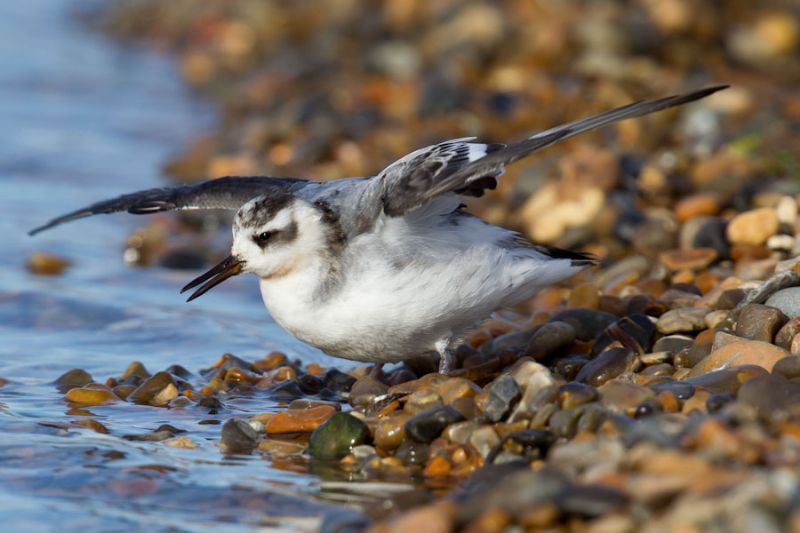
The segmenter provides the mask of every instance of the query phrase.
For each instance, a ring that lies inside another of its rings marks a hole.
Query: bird
[[[144,190],[99,202],[58,217],[28,232],[33,235],[63,223],[90,216],[124,211],[139,215],[174,210],[205,209],[234,209],[231,252],[224,260],[186,285],[181,292],[195,289],[187,301],[193,300],[229,278],[246,272],[258,276],[263,303],[275,321],[292,335],[329,355],[380,366],[421,357],[438,358],[439,373],[448,374],[454,370],[454,353],[469,331],[499,308],[516,305],[547,286],[566,279],[597,263],[593,255],[533,243],[517,232],[488,223],[465,210],[461,197],[478,197],[495,188],[507,165],[567,138],[610,124],[695,101],[728,87],[719,85],[685,93],[631,104],[554,127],[510,144],[487,144],[470,137],[449,140],[413,151],[371,177],[323,181],[268,177],[221,177],[197,184]]]

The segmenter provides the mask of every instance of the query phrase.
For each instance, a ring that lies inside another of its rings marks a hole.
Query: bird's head
[[[199,286],[189,299],[194,299],[226,279],[244,272],[254,273],[264,280],[279,279],[291,274],[322,255],[329,248],[330,236],[328,213],[320,204],[313,204],[288,193],[280,193],[255,198],[243,205],[236,214],[232,227],[233,237],[231,255],[207,272],[184,287],[184,291]]]

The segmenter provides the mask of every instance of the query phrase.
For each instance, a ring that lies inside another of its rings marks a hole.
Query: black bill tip
[[[187,302],[194,300],[225,280],[241,273],[244,262],[230,255],[221,262],[183,287],[180,292],[183,293],[198,286],[197,290],[188,297]]]

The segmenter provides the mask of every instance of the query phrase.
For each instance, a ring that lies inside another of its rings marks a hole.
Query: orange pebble
[[[424,475],[427,477],[446,477],[451,473],[452,466],[448,460],[441,456],[433,456],[424,469]]]

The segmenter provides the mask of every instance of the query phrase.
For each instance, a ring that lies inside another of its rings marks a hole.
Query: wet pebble
[[[237,418],[231,418],[223,425],[221,433],[220,447],[223,453],[236,454],[246,454],[250,453],[258,446],[259,440],[259,435],[248,422]]]
[[[671,392],[678,400],[687,400],[693,396],[695,388],[692,384],[684,381],[662,381],[650,385],[650,388],[657,393],[661,393],[663,391]]]
[[[276,401],[283,401],[288,402],[297,399],[305,397],[305,393],[297,382],[293,380],[276,383],[268,387],[267,391],[269,396]]]
[[[120,377],[120,381],[125,381],[132,377],[137,377],[142,379],[146,379],[150,377],[150,374],[141,362],[135,361],[130,363],[123,373]]]
[[[558,389],[558,396],[559,402],[562,408],[567,409],[588,403],[594,401],[598,398],[598,392],[594,387],[576,381],[565,384]]]
[[[336,369],[329,369],[323,374],[322,378],[327,388],[337,393],[342,393],[350,391],[357,379],[347,374]]]
[[[404,409],[409,414],[414,415],[436,407],[442,406],[443,402],[441,396],[434,391],[429,389],[422,389],[414,392],[407,398]]]
[[[691,346],[693,341],[692,337],[677,334],[675,335],[667,335],[657,340],[653,347],[653,352],[670,352],[675,353]]]
[[[264,427],[267,434],[278,434],[311,432],[320,426],[332,416],[337,411],[333,406],[325,405],[316,406],[304,409],[292,408],[280,412],[270,417]]]
[[[612,323],[616,321],[617,317],[609,313],[603,311],[588,309],[569,309],[558,313],[552,317],[551,322],[564,322],[572,326],[575,332],[576,338],[582,341],[588,341],[593,340]]]
[[[406,436],[405,429],[405,424],[411,416],[406,413],[394,413],[379,420],[375,432],[374,438],[376,446],[384,450],[394,450],[402,443]]]
[[[713,351],[694,366],[688,376],[693,377],[715,370],[726,367],[740,365],[758,365],[770,372],[777,361],[788,355],[787,351],[770,343],[742,339],[725,345]]]
[[[491,426],[480,426],[473,431],[469,438],[469,443],[478,453],[481,457],[486,458],[489,454],[500,442],[500,438]]]
[[[475,400],[477,406],[488,420],[494,422],[498,422],[506,416],[521,397],[521,391],[519,386],[511,375],[505,374],[488,385],[483,392],[477,395]]]
[[[385,394],[389,388],[372,376],[367,375],[359,378],[353,384],[350,390],[350,403],[354,406],[361,406],[369,404],[376,397]]]
[[[751,365],[743,365],[730,368],[725,368],[689,378],[685,381],[698,388],[702,388],[713,393],[736,393],[744,382],[757,376],[768,373],[765,369],[759,366]]]
[[[575,381],[583,382],[593,386],[598,387],[607,381],[631,369],[636,360],[635,354],[626,348],[610,348],[583,366],[577,375]]]
[[[45,276],[54,276],[62,274],[67,268],[71,266],[72,262],[68,260],[49,253],[41,252],[37,252],[30,256],[26,264],[27,270],[33,274]]]
[[[656,332],[656,328],[654,322],[648,316],[640,314],[632,314],[622,318],[611,325],[598,336],[594,343],[591,353],[596,356],[614,342],[619,342],[625,347],[630,349],[638,353],[645,353],[651,348],[653,336]]]
[[[139,404],[144,404],[156,406],[165,406],[178,395],[178,391],[177,386],[172,376],[166,372],[161,371],[155,374],[144,382],[132,392],[128,397],[128,401]]]
[[[567,322],[557,321],[553,321],[544,324],[534,333],[525,349],[525,354],[535,359],[540,360],[548,357],[569,346],[576,339],[576,332],[574,327]]]
[[[588,356],[578,355],[558,359],[554,366],[554,373],[567,381],[575,380],[582,369],[591,359]]]
[[[97,405],[101,405],[115,402],[121,399],[112,391],[106,387],[93,387],[89,386],[71,389],[66,393],[65,398],[68,402],[88,406]]]
[[[185,449],[196,449],[200,446],[193,440],[187,436],[179,436],[164,440],[164,445],[174,448]]]
[[[617,380],[613,380],[606,383],[598,389],[599,394],[603,404],[615,411],[630,415],[634,413],[639,405],[655,396],[655,392],[651,389],[647,387],[624,381]]]
[[[462,415],[451,406],[441,406],[429,409],[413,416],[405,423],[405,430],[407,435],[416,442],[428,443],[440,435],[445,428],[449,425],[464,419]]]
[[[370,437],[370,432],[367,426],[359,419],[347,413],[336,413],[312,433],[309,442],[309,452],[312,458],[324,460],[338,459],[350,452],[353,447],[367,442]]]
[[[482,390],[473,382],[469,380],[461,378],[451,378],[436,388],[436,392],[440,395],[442,402],[446,405],[451,405],[460,400],[468,398],[472,398]]]
[[[129,441],[144,442],[161,442],[171,438],[180,433],[184,433],[184,431],[168,424],[162,424],[154,430],[148,433],[122,435],[124,439]]]
[[[56,384],[60,392],[66,392],[70,389],[83,386],[93,382],[92,376],[86,371],[79,368],[75,368],[66,372],[57,378],[54,383]]]

